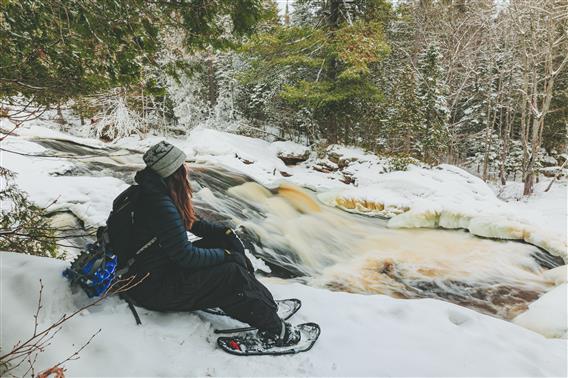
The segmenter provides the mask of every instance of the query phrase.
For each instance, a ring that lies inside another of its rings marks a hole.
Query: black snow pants
[[[277,306],[269,290],[257,280],[254,274],[235,262],[227,262],[222,264],[197,270],[192,270],[181,268],[173,264],[161,272],[150,272],[150,276],[139,285],[128,292],[129,296],[139,305],[151,310],[164,311],[193,311],[202,309],[219,307],[231,317],[262,330],[277,333],[281,331],[281,321],[277,314]],[[207,248],[213,247],[205,238],[193,244],[200,247]]]

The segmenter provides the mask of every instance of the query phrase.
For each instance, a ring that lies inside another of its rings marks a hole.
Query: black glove
[[[238,252],[234,251],[230,251],[226,249],[224,257],[225,257],[224,261],[227,262],[234,262],[241,266],[247,270],[252,274],[254,274],[254,268],[251,261],[246,256],[243,250],[243,253]]]
[[[244,255],[245,253],[245,248],[243,243],[242,242],[232,229],[229,228],[228,227],[224,233],[224,240],[227,246],[227,250],[228,249],[232,251],[235,251]]]

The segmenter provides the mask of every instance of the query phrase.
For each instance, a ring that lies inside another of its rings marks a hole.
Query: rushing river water
[[[543,272],[562,263],[558,259],[534,246],[518,242],[482,239],[463,231],[420,229],[388,229],[384,220],[352,214],[320,204],[311,191],[285,183],[275,190],[269,190],[245,176],[213,166],[194,165],[190,171],[196,209],[202,218],[243,226],[243,239],[253,254],[266,262],[271,268],[271,275],[287,278],[295,277],[311,285],[355,293],[381,293],[400,298],[439,298],[509,320],[526,309],[528,305],[554,284],[543,277]],[[71,175],[114,176],[132,184],[133,173],[141,167],[140,153],[122,150],[100,150],[65,141],[40,139],[36,141],[57,155],[81,157],[73,160],[77,168],[67,173]]]

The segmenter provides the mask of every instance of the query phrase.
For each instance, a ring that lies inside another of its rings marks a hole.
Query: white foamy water
[[[256,236],[256,250],[272,263],[309,276],[308,280],[311,284],[337,290],[362,293],[382,293],[401,298],[436,297],[509,319],[526,309],[528,304],[555,284],[543,275],[546,270],[537,260],[537,256],[546,259],[546,255],[536,247],[518,242],[483,239],[465,232],[422,229],[387,229],[384,221],[350,214],[320,204],[309,191],[285,183],[275,194],[253,181],[229,188],[227,192],[236,201],[245,202],[256,210],[255,214],[240,215],[221,205],[232,199],[218,198],[206,189],[196,197],[222,212],[232,213],[234,222],[243,226]]]

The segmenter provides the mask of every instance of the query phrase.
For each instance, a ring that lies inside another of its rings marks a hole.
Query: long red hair
[[[166,178],[166,181],[169,193],[183,220],[187,230],[190,230],[196,220],[196,216],[192,204],[192,190],[190,184],[188,175],[189,171],[187,166],[184,164],[173,173],[173,174]]]

